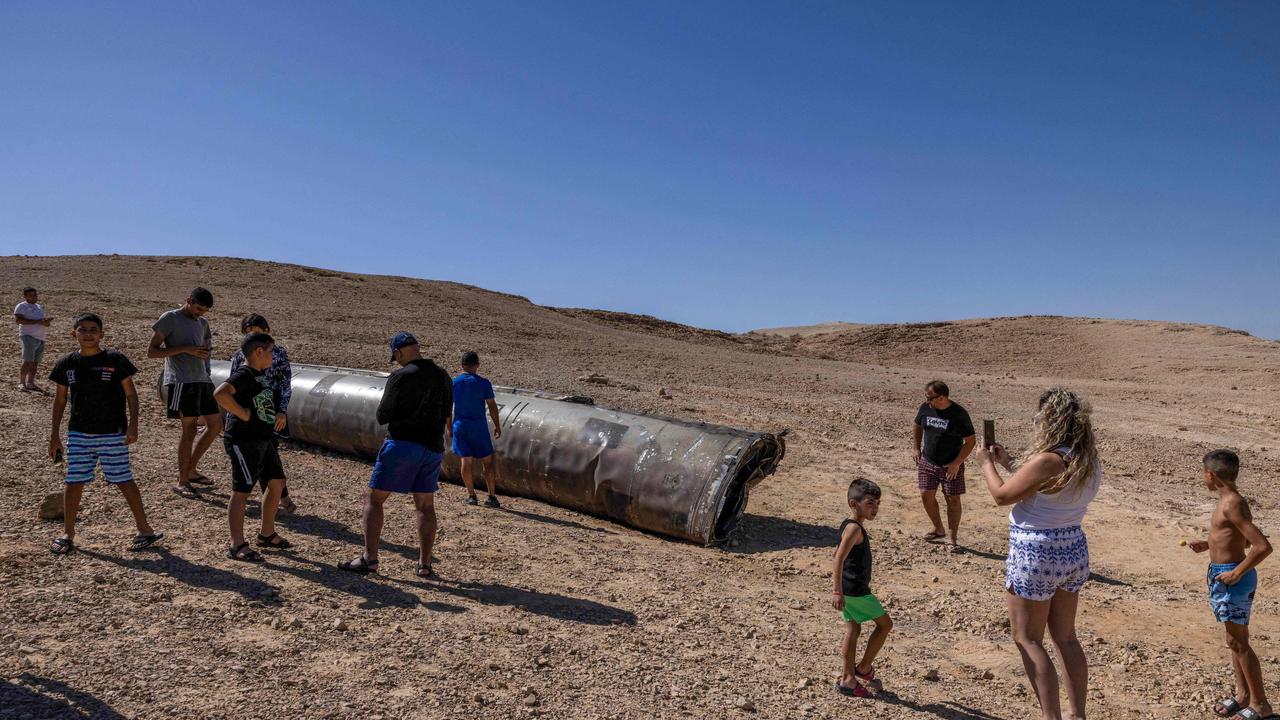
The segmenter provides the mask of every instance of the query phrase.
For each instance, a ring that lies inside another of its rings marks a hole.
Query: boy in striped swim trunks
[[[1188,543],[1189,548],[1197,553],[1208,551],[1210,555],[1207,577],[1210,604],[1216,620],[1223,624],[1231,652],[1235,683],[1235,695],[1218,701],[1212,709],[1217,716],[1246,720],[1275,717],[1265,694],[1265,683],[1257,656],[1250,644],[1249,625],[1254,597],[1258,584],[1256,566],[1271,553],[1272,548],[1268,540],[1253,522],[1248,502],[1237,490],[1236,481],[1239,469],[1239,457],[1229,449],[1213,450],[1203,458],[1204,481],[1208,489],[1218,495],[1219,501],[1212,515],[1209,539]]]
[[[55,462],[61,458],[64,450],[60,434],[62,419],[69,397],[71,406],[66,448],[66,476],[64,488],[64,534],[52,542],[50,551],[59,556],[75,551],[75,523],[84,486],[94,479],[96,467],[100,464],[107,482],[119,488],[135,519],[137,534],[128,549],[137,551],[150,546],[162,538],[148,523],[139,492],[131,473],[128,448],[138,437],[138,400],[132,377],[138,369],[119,351],[99,346],[104,332],[101,318],[94,314],[82,314],[74,322],[74,336],[81,348],[61,358],[54,367],[49,377],[56,386],[48,453]]]

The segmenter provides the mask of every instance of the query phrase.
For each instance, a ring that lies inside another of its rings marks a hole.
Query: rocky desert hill
[[[1276,529],[1280,508],[1280,344],[1211,326],[1072,318],[1004,318],[910,325],[830,325],[734,335],[608,311],[540,307],[518,297],[453,283],[356,274],[240,259],[96,256],[0,258],[0,287],[37,286],[55,322],[47,361],[71,348],[66,323],[82,309],[103,313],[109,339],[153,378],[161,365],[143,357],[152,321],[198,284],[211,288],[217,301],[210,318],[220,356],[231,355],[243,313],[263,312],[295,361],[387,370],[385,342],[395,329],[413,330],[429,355],[450,366],[464,349],[478,350],[494,383],[591,395],[600,404],[790,433],[787,459],[752,495],[742,530],[728,547],[700,549],[518,497],[503,511],[464,507],[460,488],[445,486],[440,497],[439,583],[414,579],[409,508],[389,508],[383,574],[365,579],[341,575],[332,565],[356,552],[368,463],[297,445],[283,452],[299,513],[281,522],[295,549],[252,567],[224,557],[227,462],[216,444],[201,468],[220,483],[193,502],[170,494],[177,431],[150,392],[143,392],[143,431],[132,461],[155,525],[169,534],[161,549],[132,555],[122,549],[132,532],[121,500],[100,482],[88,490],[77,555],[55,559],[44,550],[58,528],[34,518],[40,497],[59,487],[60,473],[44,456],[51,398],[16,391],[16,361],[0,372],[0,588],[0,718],[86,717],[511,718],[843,717],[1011,720],[1034,715],[1005,621],[1001,577],[1007,523],[970,471],[963,554],[952,555],[916,537],[924,526],[909,462],[910,424],[926,381],[940,376],[975,417],[996,418],[1001,439],[1019,448],[1041,387],[1065,382],[1092,398],[1106,465],[1106,486],[1086,521],[1097,575],[1082,595],[1081,633],[1092,663],[1092,718],[1197,718],[1230,687],[1226,652],[1203,596],[1203,560],[1178,544],[1202,531],[1212,502],[1199,483],[1198,457],[1215,446],[1237,448],[1246,467],[1241,481],[1265,532]],[[857,473],[876,479],[887,489],[883,511],[871,528],[876,551],[876,589],[898,622],[879,670],[889,692],[876,701],[851,701],[831,691],[841,624],[827,603],[830,558],[848,480]],[[1277,583],[1265,564],[1253,630],[1270,681],[1280,675]],[[0,356],[17,360],[17,333],[0,334]],[[592,373],[608,377],[607,386],[579,380]]]

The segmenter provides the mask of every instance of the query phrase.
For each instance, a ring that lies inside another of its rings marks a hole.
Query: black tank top
[[[844,530],[851,524],[855,524],[862,532],[863,540],[851,549],[844,562],[842,574],[842,591],[844,595],[856,597],[870,594],[870,587],[872,558],[869,537],[861,524],[853,519],[845,519],[840,526],[840,536],[843,537]]]

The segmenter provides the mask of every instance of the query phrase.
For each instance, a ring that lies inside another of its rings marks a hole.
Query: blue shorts
[[[394,493],[435,493],[438,489],[438,478],[444,454],[429,450],[421,444],[387,438],[381,447],[369,483],[369,488]]]
[[[1231,570],[1237,567],[1240,563],[1226,563],[1224,564],[1210,564],[1207,573],[1207,581],[1209,589],[1210,602],[1215,618],[1219,622],[1228,622],[1240,625],[1248,625],[1255,593],[1257,588],[1257,569],[1250,569],[1235,585],[1229,585],[1216,579],[1217,575]]]
[[[125,442],[125,434],[86,434],[70,430],[67,437],[66,454],[67,471],[65,482],[69,484],[82,484],[94,480],[96,467],[101,464],[107,483],[118,484],[127,483],[133,481],[131,472],[128,447]]]
[[[495,454],[491,439],[487,420],[476,421],[455,419],[452,425],[452,451],[457,457],[485,458]]]
[[[1039,529],[1021,528],[1011,525],[1006,566],[1005,588],[1019,597],[1035,601],[1051,600],[1058,590],[1079,592],[1090,576],[1090,563],[1087,539],[1080,526],[1052,529]]]

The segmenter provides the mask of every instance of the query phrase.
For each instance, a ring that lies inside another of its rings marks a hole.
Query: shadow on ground
[[[498,584],[443,580],[434,584],[414,583],[410,584],[476,602],[485,605],[514,607],[529,613],[541,615],[563,621],[597,625],[636,625],[637,618],[632,612],[591,600],[560,595]]]
[[[948,701],[937,703],[921,704],[901,697],[889,691],[883,691],[876,696],[877,701],[890,705],[898,706],[922,713],[927,713],[946,720],[1004,720],[999,717],[974,708]]]
[[[26,717],[44,719],[63,719],[124,720],[125,716],[94,696],[76,689],[60,681],[25,673],[17,677],[0,681],[0,706],[4,711],[6,717]]]
[[[747,514],[743,516],[736,531],[721,549],[732,553],[751,554],[801,548],[835,548],[839,542],[837,526],[811,524],[784,518],[770,517]]]
[[[263,581],[209,565],[194,563],[162,548],[154,548],[124,557],[120,557],[81,548],[79,552],[86,556],[105,561],[127,569],[168,576],[184,584],[199,588],[234,591],[247,599],[256,599],[266,594],[276,592],[277,588]]]

